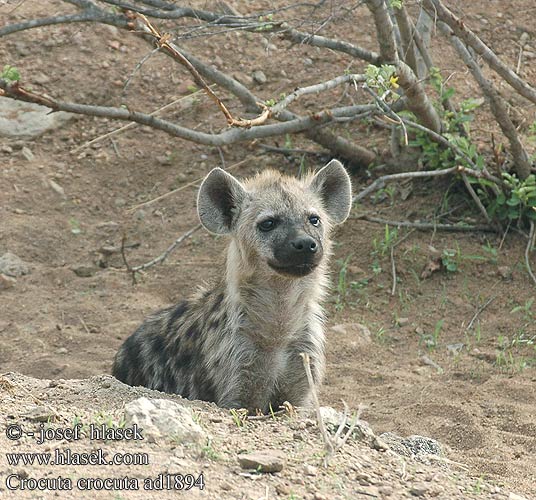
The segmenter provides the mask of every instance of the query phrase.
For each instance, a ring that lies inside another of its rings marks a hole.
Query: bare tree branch
[[[230,126],[250,128],[250,127],[263,124],[270,117],[271,113],[270,109],[266,106],[259,102],[255,103],[262,108],[262,114],[252,120],[247,120],[234,118],[222,101],[204,80],[195,67],[181,52],[179,48],[174,44],[170,43],[171,34],[161,34],[157,27],[152,23],[143,14],[138,14],[138,19],[144,32],[152,36],[158,48],[163,49],[165,52],[185,66],[189,70],[197,84],[201,86],[205,91],[215,102],[221,110]]]
[[[417,230],[428,230],[454,232],[492,232],[496,234],[497,230],[494,226],[478,225],[452,224],[446,224],[431,222],[432,223],[424,222],[398,221],[385,219],[363,214],[365,215],[355,217],[371,222],[385,225],[385,224],[397,227],[404,227],[413,228]]]
[[[416,75],[418,75],[418,69],[416,55],[416,48],[414,42],[413,30],[411,25],[411,21],[404,5],[399,8],[394,8],[393,10],[400,32],[402,43],[403,60],[404,60]]]
[[[520,141],[516,130],[508,114],[507,108],[501,96],[495,89],[490,81],[485,78],[479,66],[459,38],[455,36],[451,29],[445,24],[440,22],[438,26],[454,46],[467,66],[483,92],[490,104],[490,108],[498,123],[502,131],[509,141],[512,155],[514,159],[516,173],[520,179],[525,179],[531,174],[531,167],[528,155]]]
[[[220,146],[237,142],[289,133],[303,132],[308,130],[333,121],[337,118],[355,118],[363,115],[361,107],[350,106],[321,111],[305,117],[298,117],[285,122],[267,125],[256,126],[248,129],[242,128],[229,129],[217,134],[212,134],[198,131],[177,125],[149,114],[130,110],[123,108],[88,105],[59,101],[29,91],[21,87],[16,83],[10,83],[0,79],[0,94],[17,100],[43,105],[55,111],[64,111],[79,114],[109,118],[126,121],[135,122],[164,131],[173,136],[202,144],[214,146]]]
[[[417,57],[418,68],[417,73],[418,78],[425,78],[430,69],[433,65],[432,60],[429,54],[429,50],[433,25],[433,20],[423,8],[421,7],[417,21],[414,27],[410,17],[410,21],[413,29],[412,31],[414,40],[419,50]]]
[[[303,95],[323,92],[334,88],[339,85],[346,83],[352,83],[363,82],[367,79],[364,75],[356,74],[349,74],[347,75],[342,75],[327,81],[306,87],[299,88],[295,90],[281,101],[272,107],[272,115],[276,118],[282,110],[290,105],[290,104]],[[373,104],[366,106],[362,106],[363,112],[368,111],[372,111],[374,108]]]
[[[397,74],[399,78],[398,83],[404,89],[407,100],[408,107],[426,127],[435,132],[440,132],[442,127],[440,118],[436,110],[428,98],[426,92],[409,66],[400,60],[397,64]]]
[[[142,271],[157,264],[162,263],[175,249],[178,246],[197,231],[202,228],[202,224],[198,224],[179,237],[159,256],[144,264],[127,268],[130,272],[134,273]]]
[[[365,0],[368,7],[374,18],[380,50],[380,54],[381,62],[386,63],[391,62],[396,62],[398,59],[397,49],[393,31],[393,25],[389,16],[384,0]]]
[[[380,64],[381,60],[380,56],[375,52],[363,48],[347,42],[328,38],[318,35],[307,34],[290,27],[286,22],[279,27],[272,30],[278,32],[280,37],[291,41],[295,43],[300,43],[323,48],[327,48],[339,52],[345,53],[357,58],[364,60],[372,64],[376,65]]]
[[[437,17],[448,25],[456,36],[469,46],[488,63],[490,67],[494,70],[519,93],[534,103],[536,103],[536,89],[530,86],[513,71],[505,65],[487,45],[465,25],[465,23],[451,12],[440,0],[425,0],[424,4],[429,11],[430,15]]]
[[[387,182],[404,179],[413,178],[419,178],[436,177],[450,175],[458,172],[458,167],[451,167],[451,168],[440,170],[410,172],[395,174],[389,174],[379,178],[358,194],[353,197],[353,203],[358,202],[373,192],[384,187]]]
[[[527,246],[525,250],[525,261],[528,273],[533,282],[536,284],[536,277],[533,272],[530,262],[530,253],[534,248],[536,237],[536,228],[535,224],[532,219],[530,222],[530,231]]]
[[[122,16],[117,16],[105,13],[99,10],[87,10],[80,13],[63,15],[25,21],[19,23],[6,25],[0,29],[0,37],[22,31],[34,28],[59,24],[64,24],[82,22],[98,22],[106,24],[110,24],[124,28],[128,26],[128,20]]]

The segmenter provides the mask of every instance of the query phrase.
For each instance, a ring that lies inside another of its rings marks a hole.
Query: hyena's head
[[[201,222],[209,231],[219,234],[229,234],[233,237],[241,259],[248,267],[290,277],[300,277],[309,274],[322,263],[330,249],[329,232],[333,225],[342,223],[348,216],[352,204],[350,178],[340,162],[333,160],[315,174],[299,179],[282,175],[275,171],[265,171],[242,183],[219,167],[211,171],[201,185],[198,197],[198,212]]]

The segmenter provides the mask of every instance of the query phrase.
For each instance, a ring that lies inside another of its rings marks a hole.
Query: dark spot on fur
[[[211,314],[215,313],[220,307],[223,301],[224,297],[224,295],[223,294],[219,294],[215,299],[215,300],[211,308],[210,313]]]
[[[197,369],[194,376],[193,383],[197,387],[198,391],[197,398],[202,400],[211,402],[215,402],[216,397],[216,393],[215,388],[213,383],[206,375],[207,370],[202,366]]]
[[[156,355],[161,357],[162,353],[163,355],[165,350],[165,345],[163,337],[161,335],[155,334],[150,339],[151,349]]]
[[[193,322],[187,329],[185,333],[186,338],[191,339],[195,338],[197,336],[199,329],[197,322]]]
[[[186,312],[188,308],[188,304],[187,301],[182,301],[172,309],[169,319],[169,326],[174,326],[179,318]]]
[[[217,330],[220,324],[220,319],[218,318],[212,319],[209,325],[209,329],[211,330]]]

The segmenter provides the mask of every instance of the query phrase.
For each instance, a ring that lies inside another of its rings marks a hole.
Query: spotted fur
[[[221,169],[214,169],[201,185],[198,200],[198,211],[201,222],[209,231],[230,236],[226,260],[212,288],[199,291],[189,299],[150,316],[123,344],[115,357],[113,373],[119,380],[131,385],[140,385],[192,399],[211,401],[222,407],[267,411],[287,401],[296,406],[306,405],[311,395],[299,353],[309,352],[315,384],[320,384],[324,369],[324,344],[322,300],[326,291],[327,263],[331,249],[330,233],[333,225],[341,223],[347,218],[351,205],[351,187],[349,177],[340,163],[334,160],[316,174],[300,179],[284,176],[274,171],[265,171],[242,183]],[[275,222],[268,231],[260,229],[267,219]]]

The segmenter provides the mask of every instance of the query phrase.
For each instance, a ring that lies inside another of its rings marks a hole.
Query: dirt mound
[[[180,488],[193,485],[187,493],[195,498],[223,499],[293,498],[328,499],[385,498],[484,498],[503,499],[514,498],[497,487],[467,476],[448,457],[438,456],[428,465],[392,451],[380,439],[360,441],[352,436],[330,460],[327,469],[323,465],[323,442],[316,423],[305,413],[270,416],[257,420],[244,420],[238,415],[206,403],[185,401],[179,397],[145,389],[128,387],[108,375],[79,380],[43,380],[9,372],[0,381],[2,405],[0,448],[3,458],[0,469],[3,482],[0,486],[0,494],[20,498],[88,498],[174,498]],[[187,408],[206,437],[201,442],[163,430],[162,434],[148,439],[143,430],[125,420],[125,405],[140,398],[163,399]],[[55,465],[8,464],[18,456],[31,453],[50,454]],[[20,488],[31,488],[37,484],[51,488],[40,491]],[[64,432],[77,428],[81,431],[73,436]],[[263,473],[274,469],[278,473]]]

